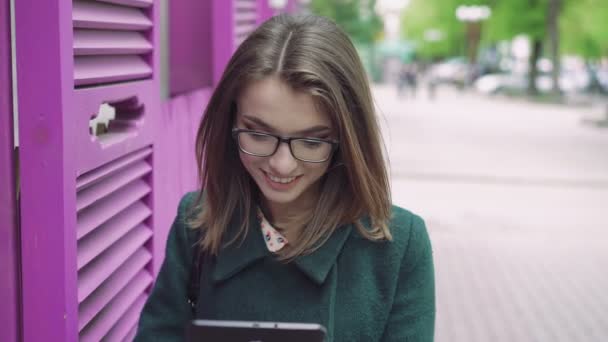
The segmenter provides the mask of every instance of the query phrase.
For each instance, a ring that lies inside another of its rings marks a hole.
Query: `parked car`
[[[474,84],[475,89],[481,93],[490,94],[513,91],[520,92],[524,92],[528,86],[528,74],[501,73],[485,75],[477,79]],[[586,91],[591,81],[591,77],[587,72],[577,71],[563,71],[559,78],[559,86],[561,91],[565,93],[577,93]],[[553,87],[552,75],[545,73],[540,73],[536,79],[536,86],[539,92],[544,93],[548,93],[552,91]]]
[[[469,71],[469,65],[464,57],[454,57],[431,66],[428,72],[428,77],[436,84],[448,84],[460,86],[464,85],[466,83]]]

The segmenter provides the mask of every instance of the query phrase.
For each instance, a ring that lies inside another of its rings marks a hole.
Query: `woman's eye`
[[[309,140],[304,140],[303,143],[305,147],[310,148],[317,148],[321,146],[322,142],[315,141]]]
[[[270,139],[271,139],[271,137],[266,135],[258,134],[250,134],[250,137],[255,140],[258,141],[266,141]]]

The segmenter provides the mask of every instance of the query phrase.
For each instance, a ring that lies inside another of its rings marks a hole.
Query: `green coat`
[[[197,318],[209,319],[320,323],[328,329],[328,341],[414,341],[419,342],[433,341],[435,316],[435,298],[434,275],[431,246],[424,222],[422,218],[394,205],[390,228],[394,239],[390,242],[372,242],[363,238],[351,224],[341,227],[314,253],[299,258],[288,264],[277,262],[266,247],[256,219],[251,217],[252,229],[241,244],[235,243],[222,250],[216,259],[206,258],[203,267],[197,313]],[[185,211],[196,196],[191,192],[181,200],[176,218],[171,228],[166,247],[166,256],[151,294],[141,314],[136,341],[183,341],[185,327],[193,317],[187,299],[187,285],[196,233],[184,224]],[[228,230],[228,236],[235,231],[232,225]]]

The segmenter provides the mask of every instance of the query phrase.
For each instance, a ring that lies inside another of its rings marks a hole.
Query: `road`
[[[437,317],[436,342],[517,341],[608,341],[608,179],[608,130],[586,123],[602,113],[603,108],[588,108],[529,103],[444,90],[434,102],[427,99],[398,99],[393,87],[374,86],[374,93],[391,167],[393,202],[425,217],[433,245],[437,286]]]

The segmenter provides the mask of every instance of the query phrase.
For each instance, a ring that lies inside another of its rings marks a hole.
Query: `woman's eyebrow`
[[[330,132],[331,128],[327,126],[323,125],[318,125],[299,131],[294,132],[293,134],[298,135],[303,135],[317,133],[321,133]],[[277,132],[277,130],[259,118],[247,115],[242,115],[242,117],[248,121],[257,125],[264,129],[274,132]]]

